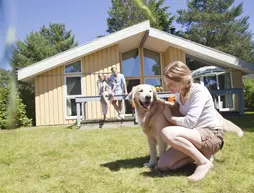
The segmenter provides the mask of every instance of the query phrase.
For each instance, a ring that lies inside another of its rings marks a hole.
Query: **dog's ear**
[[[138,86],[134,86],[132,89],[132,91],[127,95],[126,99],[130,101],[134,100],[134,97],[135,91],[137,87]]]
[[[157,96],[157,92],[154,86],[152,86],[153,98],[155,100],[159,99],[158,98]]]

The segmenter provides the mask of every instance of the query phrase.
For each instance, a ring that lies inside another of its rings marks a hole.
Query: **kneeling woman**
[[[179,105],[179,110],[183,117],[169,117],[169,120],[177,126],[170,126],[163,129],[161,134],[164,141],[171,146],[160,159],[158,162],[158,169],[162,170],[175,169],[179,168],[188,163],[192,162],[197,164],[196,170],[188,179],[196,181],[203,179],[208,172],[213,166],[212,162],[210,160],[211,156],[220,150],[223,146],[224,135],[222,129],[222,127],[216,117],[216,111],[211,94],[205,86],[192,82],[191,72],[187,65],[179,61],[176,61],[169,64],[164,70],[163,76],[165,84],[169,90],[176,94],[176,101]]]

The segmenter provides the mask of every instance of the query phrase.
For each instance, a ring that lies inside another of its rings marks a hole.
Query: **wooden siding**
[[[56,68],[44,73],[40,75],[35,78],[35,94],[36,116],[36,124],[37,126],[42,125],[51,125],[68,124],[72,124],[75,122],[72,120],[67,120],[65,119],[65,115],[64,108],[65,110],[64,97],[64,76],[63,72],[64,68],[63,66]]]
[[[66,116],[65,93],[64,76],[65,78],[64,69],[64,64],[61,66],[44,73],[40,75],[35,78],[35,94],[36,116],[36,126],[45,125],[52,125],[71,124],[75,123],[76,119],[66,119],[65,114]],[[81,59],[82,69],[82,94],[88,96],[93,95],[97,95],[97,87],[98,73],[106,73],[110,74],[110,67],[116,67],[120,72],[119,55],[118,47],[119,46],[115,45],[110,47],[89,55],[84,57]],[[100,102],[90,102],[85,105],[85,111],[88,119],[95,119],[102,118],[102,114]],[[110,105],[108,116],[113,117],[117,115],[112,105]]]
[[[183,50],[176,48],[170,46],[162,55],[162,72],[164,69],[170,62],[175,61],[181,61],[185,63],[186,62],[185,57],[185,52]],[[163,83],[164,87],[164,90],[167,91],[167,89],[166,89],[164,84]]]

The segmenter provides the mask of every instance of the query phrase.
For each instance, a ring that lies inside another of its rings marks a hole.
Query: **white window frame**
[[[161,78],[162,82],[162,85],[161,85],[165,91],[165,87],[163,79],[163,71],[162,56],[162,52],[154,49],[153,48],[149,48],[145,46],[142,48],[143,50],[142,49],[143,53],[143,71],[145,67],[144,56],[144,49],[150,50],[155,52],[159,53],[160,57],[160,63],[161,75],[148,76],[144,75],[144,71],[143,74],[143,80],[145,83],[145,79],[156,78]]]
[[[82,96],[83,94],[83,86],[82,75],[66,75],[64,78],[64,103],[65,119],[69,120],[70,119],[77,119],[77,116],[68,116],[67,113],[67,99],[75,99],[75,97]],[[67,87],[66,83],[67,81],[66,79],[71,77],[80,77],[81,85],[81,94],[79,95],[67,95]],[[84,114],[84,107],[82,104],[81,111],[82,109],[82,114]]]
[[[125,78],[130,78],[128,77],[134,78],[141,77],[141,68],[142,70],[141,65],[140,59],[141,59],[140,53],[140,49],[138,47],[134,47],[136,48],[129,49],[126,51],[120,53],[121,55],[121,61],[120,64],[122,73],[123,72],[122,68],[123,70],[123,61],[122,57],[123,59],[123,54],[124,54],[130,51],[137,49],[138,51],[139,61],[139,65],[140,75],[138,76],[125,76]]]
[[[159,51],[151,48],[144,47],[142,48],[143,50],[143,70],[145,68],[144,55],[144,49],[145,49],[155,52],[159,53],[160,57],[160,65],[161,75],[154,75],[156,77],[160,76],[161,78],[163,76],[162,61],[162,52]],[[145,77],[149,77],[153,75],[146,75],[145,75],[143,71],[144,78]]]
[[[221,72],[216,74],[210,75],[206,75],[205,77],[216,76],[217,89],[219,90],[220,89],[218,83],[218,76],[221,75],[228,73],[230,73],[231,88],[233,88],[233,84],[232,73],[231,71],[227,71],[225,72]],[[236,109],[235,106],[235,94],[232,94],[233,102],[233,107],[231,108],[219,108],[219,110],[224,112],[229,111],[234,111]],[[204,85],[204,76],[200,76],[199,79],[200,79],[200,83],[203,85]],[[219,105],[221,100],[219,99],[222,97],[218,96],[217,95],[218,99],[218,103]]]
[[[82,68],[83,64],[82,59],[80,59],[68,63],[64,65],[64,70],[63,68],[64,74],[64,106],[64,116],[66,120],[70,120],[77,119],[77,116],[68,116],[67,113],[67,99],[75,99],[75,97],[80,96],[82,96],[84,94],[83,91],[83,83],[82,79],[83,79],[82,73],[83,69]],[[80,77],[81,85],[81,95],[67,95],[67,91],[66,78],[69,77]],[[74,72],[66,73],[65,71],[65,67],[74,63],[77,63],[75,62],[80,62],[81,68],[80,66],[81,72]],[[84,115],[84,105],[82,105],[81,110],[82,111],[82,115]]]
[[[64,74],[67,75],[72,75],[81,74],[82,72],[82,60],[80,59],[75,61],[74,61],[70,63],[65,64],[64,67]],[[66,73],[65,71],[65,67],[75,63],[77,62],[80,62],[81,68],[80,67],[81,71],[79,72],[72,72]]]

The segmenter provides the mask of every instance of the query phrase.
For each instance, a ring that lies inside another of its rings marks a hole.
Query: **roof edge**
[[[141,33],[145,31],[150,29],[150,22],[151,21],[147,20],[145,21],[137,24],[123,29],[121,30],[96,39],[79,46],[70,49],[55,55],[23,68],[18,70],[18,80],[27,82],[28,81],[35,76],[44,72],[52,69],[61,65],[62,64],[67,62],[84,56],[92,53],[96,51],[104,48],[114,44],[121,40],[132,36],[136,34]]]
[[[178,36],[167,33],[157,29],[151,27],[150,30],[150,36],[166,41],[176,46],[183,48],[186,53],[191,55],[196,54],[198,53],[200,56],[205,57],[211,61],[214,61],[223,65],[225,65],[232,68],[235,68],[247,73],[254,73],[254,64],[245,61],[235,56],[229,54],[201,44],[192,41]]]

